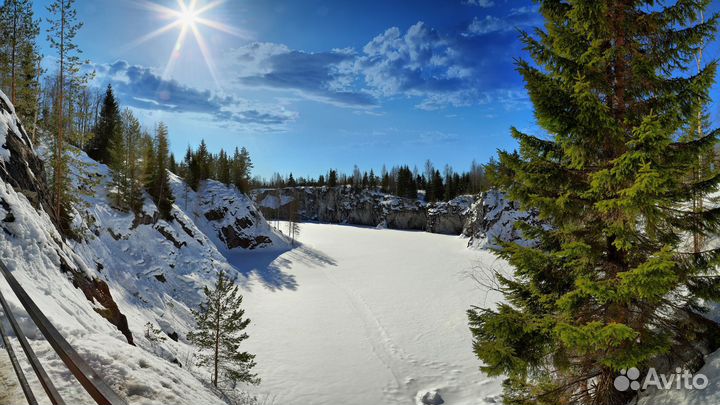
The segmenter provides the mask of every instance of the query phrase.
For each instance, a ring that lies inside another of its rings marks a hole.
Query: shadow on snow
[[[320,251],[301,244],[292,248],[283,250],[256,251],[237,253],[227,255],[228,261],[242,274],[249,279],[253,274],[264,287],[272,291],[279,291],[284,289],[295,290],[299,287],[295,277],[286,271],[292,268],[293,263],[301,263],[308,267],[316,267],[337,266],[337,261]]]

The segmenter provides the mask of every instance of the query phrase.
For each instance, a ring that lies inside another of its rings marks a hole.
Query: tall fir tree
[[[337,171],[333,169],[332,168],[329,172],[328,179],[328,186],[332,188],[332,187],[336,187],[338,183],[337,175]]]
[[[140,166],[141,149],[143,136],[140,121],[127,109],[122,112],[120,134],[114,138],[110,147],[112,176],[113,200],[117,207],[123,210],[130,210],[138,214],[142,208],[143,194]]]
[[[141,181],[145,190],[152,190],[156,168],[155,156],[156,158],[155,142],[148,132],[144,131],[142,137],[141,144],[142,160]]]
[[[211,155],[203,138],[195,154],[195,159],[197,162],[197,177],[199,181],[206,180],[210,178],[211,168]]]
[[[95,160],[102,163],[109,163],[111,158],[109,150],[112,144],[119,135],[121,125],[120,108],[116,99],[111,85],[108,85],[103,99],[93,138],[89,144],[87,150],[88,155]]]
[[[161,219],[168,220],[172,218],[171,213],[174,197],[170,186],[168,173],[169,151],[168,130],[166,125],[160,121],[156,129],[154,153],[152,169],[149,169],[150,175],[149,181],[147,186],[149,193],[153,198],[158,207]]]
[[[231,176],[230,163],[227,155],[225,151],[221,149],[218,156],[217,163],[217,180],[226,185],[231,185]]]
[[[231,162],[231,171],[232,183],[241,191],[245,193],[250,192],[250,186],[251,172],[253,165],[248,151],[244,146],[239,150],[236,146]]]
[[[241,343],[249,337],[245,331],[251,320],[244,317],[244,310],[241,308],[243,297],[239,292],[239,288],[224,272],[220,272],[216,283],[213,289],[204,288],[206,300],[200,304],[199,309],[192,311],[197,324],[196,330],[188,334],[188,340],[199,347],[202,351],[200,355],[200,365],[210,366],[212,384],[216,387],[233,386],[238,382],[257,384],[261,381],[251,370],[255,367],[254,355],[240,351]]]
[[[696,24],[700,11],[707,8],[710,0],[680,0],[669,6],[653,1],[582,0],[572,1],[545,0],[539,2],[546,29],[521,36],[534,62],[517,62],[535,109],[536,121],[550,135],[538,137],[511,130],[520,147],[518,153],[501,152],[496,175],[511,197],[524,207],[536,209],[546,226],[520,225],[527,238],[537,241],[533,247],[504,242],[498,253],[515,267],[513,278],[496,274],[506,301],[495,309],[472,308],[468,312],[476,355],[484,362],[482,369],[490,375],[506,375],[505,404],[627,404],[634,391],[617,391],[612,383],[621,370],[635,367],[644,372],[655,360],[673,364],[699,358],[693,342],[718,331],[698,314],[704,299],[720,299],[716,269],[720,249],[693,252],[683,241],[694,232],[708,234],[719,229],[720,208],[690,209],[693,197],[716,191],[720,177],[715,173],[688,176],[699,157],[716,143],[717,129],[693,140],[682,139],[683,128],[702,108],[715,77],[716,61],[709,63],[696,74],[683,73],[698,46],[714,37],[717,15]]]

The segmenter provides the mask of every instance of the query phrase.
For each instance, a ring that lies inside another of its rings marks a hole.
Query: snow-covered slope
[[[114,389],[131,403],[174,404],[225,403],[206,383],[207,379],[199,369],[192,367],[195,349],[187,344],[185,335],[193,323],[190,309],[200,303],[202,287],[213,282],[218,271],[226,271],[241,284],[246,283],[246,277],[229,264],[214,240],[207,237],[178,204],[172,210],[173,221],[157,220],[155,205],[146,197],[143,216],[114,210],[108,200],[109,170],[80,154],[80,163],[89,170],[83,177],[74,179],[83,204],[78,205],[75,224],[81,237],[79,241],[65,240],[57,231],[48,213],[43,169],[4,95],[0,94],[0,132],[3,136],[0,178],[0,257],[44,313],[70,343]],[[0,286],[49,374],[68,403],[80,404],[92,402],[47,344],[3,280]],[[246,230],[246,235],[269,240],[263,246],[283,247],[283,240],[258,215],[252,229]],[[159,342],[146,337],[147,323],[163,331],[165,340]],[[43,396],[28,367],[27,371],[39,397]],[[87,190],[87,178],[100,183],[91,190]],[[248,212],[238,212],[232,221],[239,220]],[[238,193],[238,200],[248,199]]]

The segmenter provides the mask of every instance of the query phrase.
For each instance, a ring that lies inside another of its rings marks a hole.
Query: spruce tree
[[[217,165],[217,180],[224,184],[229,186],[231,183],[231,172],[230,163],[226,153],[222,148],[218,156]]]
[[[197,171],[198,181],[206,180],[210,178],[211,168],[211,156],[208,150],[203,138],[195,154],[195,160],[197,161],[197,165],[198,173]]]
[[[226,383],[232,386],[237,382],[257,384],[261,381],[251,370],[255,366],[254,355],[240,351],[240,344],[249,337],[245,331],[251,320],[244,317],[244,311],[241,307],[243,297],[239,292],[239,288],[224,272],[220,272],[216,283],[213,289],[204,287],[205,301],[199,305],[199,309],[192,311],[197,324],[197,329],[188,334],[188,340],[199,347],[202,351],[200,355],[200,365],[209,365],[212,377],[212,384],[216,387],[221,387]]]
[[[149,193],[153,198],[158,207],[161,219],[168,220],[172,219],[171,212],[174,199],[169,181],[168,169],[169,151],[168,130],[166,125],[162,122],[157,125],[153,151],[152,166],[150,170],[150,178],[147,186]]]
[[[245,147],[238,149],[236,146],[232,159],[230,160],[231,172],[231,181],[240,191],[246,193],[250,191],[250,178],[253,165],[251,161],[249,153]]]
[[[102,103],[102,105],[94,133],[95,136],[88,146],[87,153],[93,159],[102,163],[109,163],[111,159],[109,150],[119,133],[121,124],[120,119],[120,109],[116,99],[111,85],[108,85]]]
[[[445,187],[441,176],[439,170],[435,170],[432,176],[431,186],[430,201],[433,202],[440,201],[443,199],[445,192]]]
[[[143,197],[140,168],[140,160],[142,137],[142,132],[140,122],[127,108],[121,115],[121,123],[119,135],[114,138],[109,149],[111,159],[110,166],[112,170],[112,189],[111,196],[116,207],[122,210],[129,210],[139,214],[143,203]]]
[[[168,165],[169,163],[168,170],[172,173],[177,174],[178,172],[178,165],[175,157],[173,153],[170,153],[169,160]]]
[[[496,175],[511,198],[536,211],[547,226],[520,225],[527,238],[537,241],[532,247],[504,242],[498,254],[514,266],[514,277],[496,276],[507,301],[494,309],[473,308],[468,312],[476,355],[484,362],[482,369],[489,375],[506,375],[505,404],[626,404],[634,391],[618,392],[612,383],[621,370],[636,367],[645,372],[654,361],[687,362],[698,353],[692,343],[708,332],[709,325],[695,312],[703,309],[702,300],[720,298],[716,268],[720,249],[694,252],[683,242],[690,234],[718,232],[720,208],[691,209],[692,198],[717,190],[719,178],[716,173],[702,173],[697,179],[687,175],[702,154],[716,143],[717,129],[693,140],[682,139],[683,128],[705,103],[717,69],[715,60],[703,67],[697,75],[684,72],[698,46],[714,36],[717,15],[700,24],[695,22],[710,0],[680,0],[668,6],[652,1],[580,0],[570,2],[548,0],[539,2],[546,29],[521,36],[534,62],[517,62],[534,106],[538,123],[549,135],[534,136],[512,129],[520,152],[501,152]]]

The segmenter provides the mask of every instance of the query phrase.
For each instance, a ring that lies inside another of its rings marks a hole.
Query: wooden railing
[[[23,306],[34,323],[66,366],[97,404],[108,405],[126,405],[125,401],[100,378],[70,345],[44,315],[0,259],[0,270],[15,295]],[[61,405],[65,403],[40,363],[24,335],[1,292],[0,293],[0,305],[14,332],[30,364],[45,392],[53,404]],[[35,405],[37,402],[18,362],[0,319],[0,329],[5,345],[24,394],[30,405]]]

